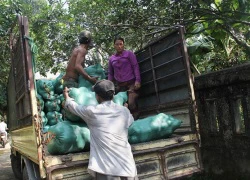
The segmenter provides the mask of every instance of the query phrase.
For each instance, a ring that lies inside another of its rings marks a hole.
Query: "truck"
[[[138,104],[140,114],[140,118],[146,117],[160,113],[166,113],[182,121],[181,126],[168,138],[135,144],[131,145],[137,169],[139,179],[177,179],[189,176],[195,173],[202,172],[203,168],[201,160],[200,149],[200,142],[198,122],[193,85],[193,77],[191,73],[187,50],[185,43],[184,32],[184,27],[178,26],[173,29],[170,33],[148,44],[143,48],[135,53],[139,64],[142,82]],[[11,36],[11,65],[8,82],[8,108],[7,119],[9,128],[11,145],[11,165],[16,178],[21,179],[46,179],[50,180],[61,179],[92,179],[87,170],[89,152],[85,152],[71,153],[63,155],[52,155],[48,153],[42,130],[42,120],[36,95],[36,89],[34,71],[34,55],[32,52],[32,43],[30,43],[28,24],[28,18],[24,16],[18,16],[16,25]]]

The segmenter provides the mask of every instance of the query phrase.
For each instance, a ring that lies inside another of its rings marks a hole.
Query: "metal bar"
[[[146,82],[141,85],[143,85],[151,83],[159,80],[167,78],[174,75],[185,71],[185,69],[178,71],[165,76],[161,77],[157,79]]]
[[[170,74],[159,78],[155,80],[158,80],[156,81],[167,78],[176,74],[183,72],[185,72],[185,69],[181,70],[180,70],[176,72]]]
[[[181,26],[180,28],[179,26],[180,40],[182,46],[181,50],[184,58],[183,57],[183,62],[186,69],[186,76],[188,84],[188,88],[190,99],[190,119],[191,127],[193,131],[197,131],[196,132],[199,137],[199,126],[196,106],[194,90],[193,83],[193,77],[190,68],[189,57],[187,52],[187,48],[185,43],[184,34],[185,28]],[[200,140],[200,137],[199,138]]]
[[[179,56],[181,57],[178,57],[169,61],[162,64],[154,67],[156,69],[166,65],[179,59],[183,58],[183,56]],[[151,69],[147,69],[149,70],[146,70],[140,73],[143,74],[147,72],[151,71]]]
[[[152,71],[152,69],[147,69],[149,70],[146,70],[140,73],[141,75],[148,72]]]
[[[144,112],[156,110],[157,108],[157,110],[164,109],[168,109],[175,108],[185,105],[189,105],[190,103],[189,104],[189,99],[184,99],[184,100],[172,102],[173,103],[161,104],[155,106],[151,106],[146,108],[142,108],[144,109],[139,111],[141,112]]]
[[[177,60],[183,58],[183,56],[179,56],[181,57],[178,57],[169,61],[166,62],[160,65],[153,67],[156,69],[160,67],[164,66]]]
[[[26,118],[31,116],[31,114],[27,114],[19,118],[19,120],[26,119]]]
[[[18,104],[22,99],[25,95],[25,93],[22,93],[18,98],[16,101],[16,104]]]
[[[158,86],[157,85],[155,72],[154,67],[153,59],[152,54],[152,50],[151,46],[149,46],[149,50],[151,63],[153,78],[154,84],[156,95],[158,102],[159,104],[160,102],[160,100],[158,90]]]
[[[52,167],[47,167],[46,169],[47,173],[51,173],[52,171],[56,169],[56,170],[65,168],[70,167],[83,166],[88,164],[88,159],[87,161],[81,160],[77,160],[79,161],[68,162],[63,164],[51,166]]]
[[[196,150],[192,149],[188,149],[190,150],[187,150],[179,152],[169,154],[168,157],[170,157],[183,154],[185,153],[189,153],[196,152]]]
[[[160,51],[155,54],[153,54],[153,57],[158,55],[176,46],[180,44],[180,42],[178,42],[174,44],[173,45],[166,48]]]
[[[137,151],[133,151],[134,156],[135,155],[143,154],[148,153],[159,151],[166,150],[171,148],[175,148],[180,147],[184,145],[193,144],[197,144],[198,146],[198,142],[195,140],[191,140],[187,142],[181,142],[177,144],[178,143],[170,145],[169,145],[165,147],[158,148],[154,148],[150,149]],[[131,149],[133,150],[133,148]]]
[[[179,42],[178,42],[174,44],[173,45],[166,48],[154,54],[152,54],[152,57],[156,56],[174,47],[179,45],[181,43]],[[142,63],[148,59],[150,58],[148,57],[144,59],[139,62],[139,64]],[[150,45],[149,47],[151,47]]]
[[[149,59],[151,58],[149,57],[147,57],[145,58],[139,62],[138,61],[139,64],[144,62]]]

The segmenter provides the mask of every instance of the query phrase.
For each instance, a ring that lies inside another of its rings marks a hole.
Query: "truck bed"
[[[199,172],[201,168],[201,164],[199,159],[199,155],[197,152],[197,138],[195,134],[191,134],[187,135],[172,135],[170,138],[153,141],[142,143],[132,145],[132,149],[136,163],[138,174],[139,179],[171,179],[191,174],[195,172]],[[52,179],[58,177],[65,179],[75,179],[77,175],[81,179],[90,179],[91,177],[88,173],[87,168],[88,164],[89,152],[82,152],[78,153],[72,153],[65,155],[49,155],[47,152],[44,159],[47,171],[51,174]]]

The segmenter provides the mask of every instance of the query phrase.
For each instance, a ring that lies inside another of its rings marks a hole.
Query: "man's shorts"
[[[77,88],[79,87],[77,86],[79,86],[77,81],[76,80],[72,78],[68,78],[67,80],[63,80],[63,88],[67,87],[68,88],[74,88],[72,87]]]

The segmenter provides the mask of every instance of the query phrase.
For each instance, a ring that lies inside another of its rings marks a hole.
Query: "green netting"
[[[64,73],[61,73],[54,81],[53,79],[54,91],[56,94],[62,94],[63,92],[63,83],[62,78],[64,75]]]
[[[68,121],[64,121],[50,127],[47,134],[46,139],[47,144],[48,152],[53,155],[57,155],[71,153],[75,152],[88,151],[89,149],[90,136],[90,132],[85,123],[81,122],[75,123]]]
[[[45,111],[41,111],[41,114],[43,127],[47,125],[48,121],[48,120],[44,112]]]
[[[49,128],[51,127],[48,125],[46,125],[44,126],[42,131],[44,132],[42,133],[47,133]]]
[[[81,87],[79,88],[71,88],[69,94],[69,96],[73,98],[75,101],[76,102],[81,105],[96,105],[98,104],[97,100],[96,102],[95,93],[89,90],[85,87]],[[81,119],[81,118],[73,114],[66,110],[65,111],[65,118],[71,121],[80,121]]]
[[[77,152],[85,150],[89,150],[89,144],[90,132],[86,125],[81,119],[81,118],[67,111],[62,108],[62,103],[64,99],[62,92],[62,85],[61,83],[62,73],[54,80],[37,80],[37,90],[39,94],[37,95],[38,103],[45,112],[47,112],[45,117],[43,110],[41,113],[43,126],[43,133],[45,133],[47,138],[46,140],[48,147],[48,152],[53,155]],[[169,137],[181,124],[181,121],[172,117],[172,116],[161,113],[160,114],[135,121],[129,128],[129,142],[132,144],[150,141]],[[95,97],[95,93],[91,91],[92,84],[84,79],[80,80],[83,77],[79,76],[79,80],[80,88],[71,88],[69,94],[79,105],[96,105],[98,104]],[[85,68],[86,72],[91,76],[97,76],[101,79],[105,78],[104,72],[100,65],[96,65]],[[128,98],[127,92],[119,92],[114,98],[114,102],[120,105],[124,105]],[[60,114],[60,108],[62,112]]]
[[[58,122],[62,122],[63,121],[62,117],[63,118],[61,113],[56,111],[52,111],[54,112],[49,112],[46,114],[47,120],[48,118],[48,123],[47,124],[51,126],[57,124]]]
[[[181,125],[182,121],[179,120],[174,118],[173,116],[164,114],[165,113],[160,113],[160,114],[135,121],[130,127],[128,132],[129,138],[129,142],[132,144],[144,142],[161,139],[163,138],[167,138]]]
[[[94,77],[98,77],[99,80],[104,79],[105,79],[105,72],[101,65],[100,64],[96,64],[96,65],[89,66],[83,69],[89,74],[87,75]],[[89,81],[85,79],[81,76],[80,75],[78,79],[79,85],[79,87],[85,87],[89,89],[91,89],[93,85],[93,84],[89,82]]]
[[[47,100],[51,100],[55,99],[54,88],[52,80],[42,79],[40,79],[36,81],[37,92],[43,97],[43,99]]]
[[[37,93],[36,95],[37,99],[37,103],[39,107],[40,105],[41,111],[44,109],[44,101],[42,97],[42,96]]]
[[[59,96],[55,96],[57,97],[53,100],[47,100],[45,103],[45,111],[48,112],[57,111],[59,112],[61,108],[61,101]]]
[[[81,105],[97,105],[98,103],[95,97],[95,93],[92,91],[91,91],[85,87],[82,87],[78,88],[71,88],[70,93],[69,91],[69,96],[73,98],[75,101],[76,102]],[[116,103],[122,105],[127,101],[128,97],[126,92],[119,92],[116,96],[115,94],[114,101]],[[65,118],[71,121],[81,121],[81,118],[73,114],[66,110],[65,109],[64,115],[65,113]]]
[[[127,103],[128,97],[127,92],[119,92],[119,93],[115,95],[113,100],[115,103],[123,106],[126,101]]]

